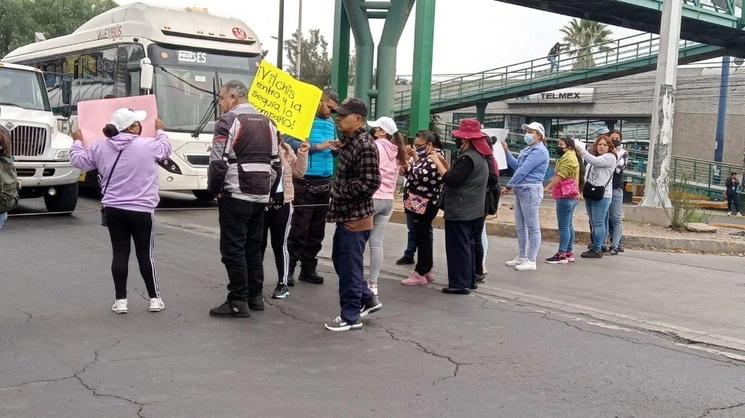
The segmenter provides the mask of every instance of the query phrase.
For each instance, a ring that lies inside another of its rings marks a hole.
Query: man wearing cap
[[[363,272],[363,257],[366,244],[373,226],[373,196],[381,184],[379,169],[378,151],[373,137],[365,129],[365,118],[367,114],[367,106],[360,99],[348,98],[332,110],[337,115],[337,126],[343,134],[335,184],[332,190],[327,222],[337,224],[333,240],[332,258],[336,272],[339,277],[339,288],[341,312],[335,320],[324,325],[330,331],[342,331],[362,329],[360,318],[382,309],[382,304],[365,283]]]
[[[282,164],[279,155],[276,126],[270,119],[259,112],[247,101],[247,88],[240,80],[230,80],[220,89],[219,104],[223,114],[216,122],[208,175],[208,189],[218,197],[220,233],[220,251],[229,279],[227,300],[221,305],[208,311],[212,317],[250,317],[250,310],[264,311],[263,290],[263,258],[261,252],[264,212],[281,179]]]
[[[443,204],[445,223],[445,232],[448,273],[448,287],[443,289],[443,293],[452,294],[469,294],[475,286],[476,274],[475,267],[483,263],[477,257],[475,245],[480,242],[485,218],[485,201],[487,184],[497,184],[497,172],[496,162],[492,157],[493,151],[487,135],[481,131],[481,123],[475,119],[462,119],[458,130],[450,132],[453,136],[461,140],[461,154],[449,170],[445,166],[443,157],[437,153],[433,159],[442,177],[444,185],[443,194]]]
[[[293,203],[294,211],[287,243],[289,255],[288,286],[294,286],[293,274],[297,263],[302,264],[298,280],[314,284],[323,284],[324,278],[317,273],[317,254],[321,250],[325,232],[325,221],[328,210],[330,187],[330,179],[333,174],[334,154],[337,145],[336,128],[330,116],[332,108],[338,105],[338,93],[330,88],[325,88],[322,94],[308,139],[309,155],[305,177],[293,179],[295,195]],[[296,152],[302,142],[285,134],[284,141],[291,145]]]

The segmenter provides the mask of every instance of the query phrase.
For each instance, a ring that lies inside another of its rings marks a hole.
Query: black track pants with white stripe
[[[126,287],[128,274],[128,267],[132,241],[134,242],[136,257],[139,265],[139,269],[145,283],[150,298],[160,297],[156,271],[153,254],[154,242],[154,217],[152,213],[132,211],[110,207],[105,207],[113,254],[111,269],[115,287],[116,299],[127,299]]]
[[[289,255],[287,243],[291,224],[293,209],[291,203],[287,203],[278,208],[270,207],[264,214],[264,223],[263,236],[261,248],[262,260],[266,249],[268,238],[268,233],[271,233],[271,243],[277,269],[278,277],[278,284],[287,284],[289,264]]]

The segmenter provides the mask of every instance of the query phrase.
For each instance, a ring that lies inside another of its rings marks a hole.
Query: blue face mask
[[[529,145],[533,143],[534,142],[534,138],[533,134],[529,133],[526,133],[524,136],[524,140],[527,145]]]
[[[426,145],[422,146],[420,146],[416,147],[416,151],[418,155],[419,158],[423,158],[426,157],[427,152],[426,149]]]

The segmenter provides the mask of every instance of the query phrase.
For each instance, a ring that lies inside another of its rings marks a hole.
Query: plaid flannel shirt
[[[373,199],[372,197],[379,187],[381,182],[378,152],[373,137],[362,127],[351,134],[341,138],[342,146],[338,162],[335,184],[331,194],[331,200],[326,222],[332,223],[356,220],[365,218],[374,214]]]

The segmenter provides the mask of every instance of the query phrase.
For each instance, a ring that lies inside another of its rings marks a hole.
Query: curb
[[[702,240],[704,239],[695,240],[680,238],[637,236],[623,235],[623,248],[662,251],[679,251],[712,254],[720,254],[739,255],[745,253],[745,243],[726,241]],[[516,230],[513,223],[494,221],[487,221],[487,234],[507,238],[517,238]],[[558,228],[541,227],[542,240],[546,242],[559,243]],[[405,225],[407,219],[403,210],[395,209],[389,221]],[[575,231],[575,242],[590,242],[590,237],[589,231]],[[444,229],[444,220],[439,213],[432,223],[433,228]],[[727,224],[722,226],[731,227]]]

